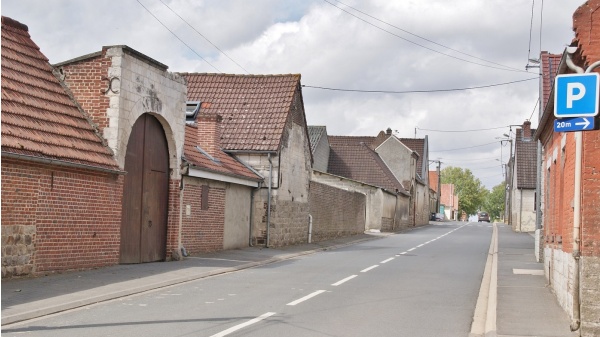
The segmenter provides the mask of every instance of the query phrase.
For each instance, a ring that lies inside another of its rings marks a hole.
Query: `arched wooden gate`
[[[151,115],[145,113],[135,122],[128,142],[125,163],[125,174],[122,208],[121,239],[120,250],[120,263],[140,263],[164,260],[166,256],[166,235],[167,231],[169,164],[168,147],[164,131],[159,121]]]

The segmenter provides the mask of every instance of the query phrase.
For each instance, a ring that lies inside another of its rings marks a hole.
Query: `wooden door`
[[[124,187],[122,207],[121,242],[120,263],[138,263],[164,260],[166,253],[166,244],[168,197],[169,160],[167,143],[162,126],[156,118],[148,114],[144,114],[134,124],[128,143],[125,162],[125,169],[127,173],[124,180]]]

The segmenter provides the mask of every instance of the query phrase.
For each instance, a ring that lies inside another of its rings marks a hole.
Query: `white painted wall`
[[[108,91],[107,95],[110,100],[107,112],[109,124],[104,130],[104,137],[115,154],[116,159],[120,167],[124,168],[125,158],[129,137],[134,123],[143,113],[150,113],[156,117],[163,126],[168,143],[171,173],[171,179],[180,179],[180,166],[185,134],[185,105],[187,93],[187,87],[183,78],[176,74],[163,70],[147,60],[142,59],[125,52],[121,46],[107,48],[106,55],[111,58],[112,63],[108,70],[108,77],[119,79],[113,81],[113,91]]]
[[[226,184],[225,205],[225,218],[224,235],[223,250],[248,247],[249,243],[250,200],[252,188],[235,184]]]

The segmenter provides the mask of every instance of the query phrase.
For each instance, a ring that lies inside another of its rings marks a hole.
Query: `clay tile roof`
[[[261,181],[263,179],[236,159],[222,151],[216,151],[215,155],[210,157],[203,153],[196,147],[198,143],[197,138],[198,131],[196,125],[187,124],[185,130],[184,156],[184,160],[198,168],[230,176],[247,179],[255,181]]]
[[[545,109],[546,105],[547,105],[554,82],[555,77],[558,73],[561,60],[563,54],[550,54],[546,52],[542,52],[541,58],[542,76],[542,96],[543,108]]]
[[[290,113],[295,93],[300,84],[300,74],[274,75],[239,75],[215,74],[181,73],[187,79],[188,87],[188,101],[202,101],[201,112],[220,114],[223,118],[221,125],[221,145],[225,151],[243,150],[254,151],[278,151],[283,134],[286,122]]]
[[[308,126],[309,140],[310,140],[311,148],[311,152],[315,153],[314,152],[320,140],[323,136],[327,134],[326,130],[326,126]]]
[[[575,33],[575,37],[573,41],[578,48],[578,52],[584,60],[585,64],[584,68],[597,61],[600,60],[600,30],[597,23],[600,16],[600,0],[588,0],[579,7],[573,14],[573,29]],[[600,69],[596,67],[595,71],[598,72]]]
[[[517,188],[530,189],[536,189],[536,169],[537,147],[537,143],[533,140],[525,140],[521,137],[522,129],[517,129],[516,135],[515,154],[516,162]],[[535,129],[531,129],[532,133],[535,133]]]
[[[410,149],[418,154],[419,156],[417,160],[417,172],[420,176],[422,171],[423,165],[424,155],[425,139],[421,138],[400,138],[400,141]]]
[[[405,191],[404,185],[397,181],[393,174],[374,150],[370,148],[369,143],[375,139],[374,137],[329,136],[328,139],[331,147],[330,152],[328,173],[344,177],[394,191],[394,190]]]
[[[88,119],[72,100],[59,81],[53,74],[47,59],[32,40],[28,32],[28,27],[12,19],[2,16],[1,27],[2,66],[1,71],[1,117],[2,153],[28,156],[40,159],[55,160],[99,168],[114,170],[119,169],[110,149],[106,147]]]

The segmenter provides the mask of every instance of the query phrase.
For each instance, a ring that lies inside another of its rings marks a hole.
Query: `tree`
[[[456,193],[459,198],[459,212],[464,211],[468,214],[476,214],[484,204],[485,198],[489,191],[484,187],[479,179],[474,177],[472,173],[469,169],[464,169],[457,167],[445,167],[441,173],[441,181],[445,184],[454,184]]]
[[[493,187],[491,191],[487,196],[484,203],[484,208],[489,214],[491,219],[498,219],[502,217],[504,213],[505,205],[505,201],[506,185],[504,181],[502,183]]]

